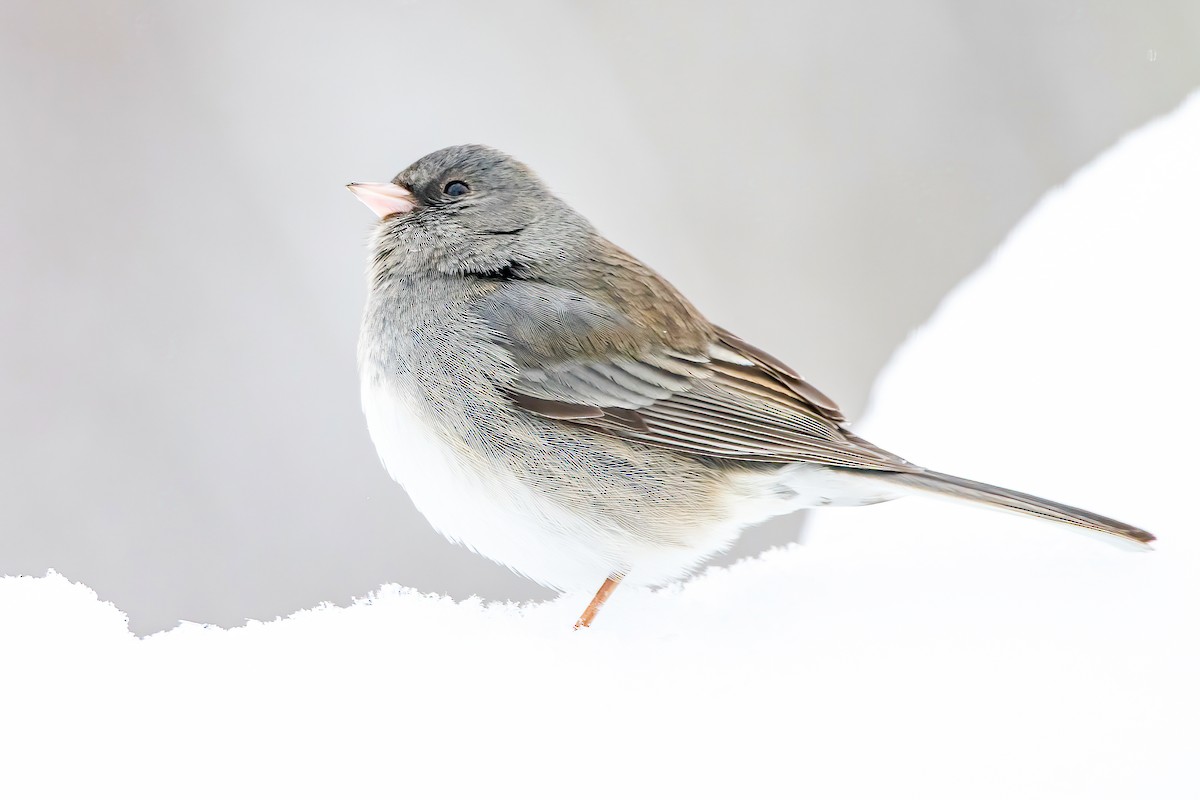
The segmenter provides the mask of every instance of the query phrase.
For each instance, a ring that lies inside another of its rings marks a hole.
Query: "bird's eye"
[[[453,181],[446,184],[443,190],[446,195],[450,197],[459,197],[471,191],[468,185],[461,181]]]

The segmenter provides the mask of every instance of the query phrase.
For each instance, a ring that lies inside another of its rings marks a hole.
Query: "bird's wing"
[[[571,290],[531,281],[496,282],[477,302],[476,312],[515,362],[515,375],[503,388],[515,404],[535,415],[596,428],[620,437],[706,457],[770,463],[804,462],[893,471],[911,471],[917,468],[840,428],[843,416],[835,404],[780,361],[722,329],[713,327],[704,341],[694,341],[686,353],[646,341],[645,330],[634,324],[620,309]]]

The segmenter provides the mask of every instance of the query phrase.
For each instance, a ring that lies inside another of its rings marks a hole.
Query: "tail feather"
[[[1010,512],[1059,522],[1111,535],[1127,541],[1147,545],[1157,538],[1146,531],[1119,521],[1075,507],[1016,491],[933,471],[912,473],[876,473],[880,478],[895,486],[935,494],[947,498],[982,504]]]

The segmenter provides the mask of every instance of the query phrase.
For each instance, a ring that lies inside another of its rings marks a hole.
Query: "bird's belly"
[[[487,464],[461,441],[454,441],[429,421],[429,411],[394,387],[364,378],[361,400],[372,440],[388,473],[406,489],[415,506],[441,535],[542,584],[559,589],[594,589],[620,564],[626,544],[618,532],[606,528],[530,488],[503,465]]]

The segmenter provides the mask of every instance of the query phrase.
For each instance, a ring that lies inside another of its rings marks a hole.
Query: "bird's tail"
[[[1144,546],[1154,541],[1156,537],[1146,531],[1116,520],[1081,509],[1020,492],[932,471],[915,473],[876,473],[876,476],[895,487],[929,493],[945,498],[983,504],[997,509],[1067,524],[1116,537],[1113,542],[1129,542]]]

